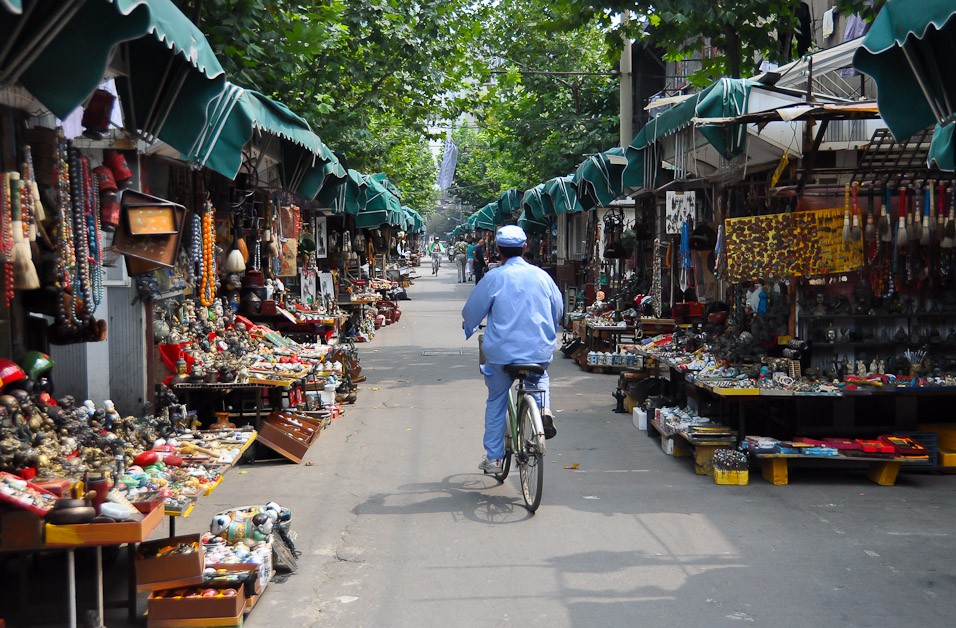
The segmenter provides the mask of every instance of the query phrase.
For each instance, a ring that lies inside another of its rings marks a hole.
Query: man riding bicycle
[[[547,368],[557,345],[557,330],[563,314],[563,301],[559,290],[550,276],[541,269],[526,262],[522,256],[528,238],[521,227],[510,225],[497,229],[496,240],[502,264],[486,273],[472,291],[462,310],[463,326],[467,339],[472,336],[483,320],[487,318],[483,347],[487,363],[480,365],[488,391],[485,414],[484,446],[486,454],[478,468],[486,473],[499,473],[503,466],[508,394],[513,379],[503,370],[506,365],[514,363],[537,363]],[[542,420],[547,438],[552,438],[556,433],[549,403],[549,378],[546,371],[540,378],[530,376],[528,383],[541,391]]]
[[[444,246],[441,242],[438,236],[434,236],[433,241],[428,245],[427,250],[428,253],[431,258],[433,275],[437,275],[438,270],[440,267],[441,255],[444,254]]]

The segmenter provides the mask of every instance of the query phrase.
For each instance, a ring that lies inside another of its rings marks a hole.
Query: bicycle
[[[528,375],[543,375],[546,369],[538,364],[516,363],[504,366],[505,372],[512,377],[516,384],[509,393],[505,456],[502,462],[502,472],[492,475],[500,482],[504,482],[510,471],[512,456],[518,468],[522,495],[527,509],[533,514],[537,509],[542,498],[544,466],[543,460],[546,449],[544,430],[539,407],[534,395],[539,389],[525,387]]]
[[[441,262],[441,254],[436,248],[430,255],[431,259],[432,271],[433,275],[437,275]]]
[[[543,423],[535,394],[542,391],[525,385],[529,375],[544,375],[546,368],[537,363],[515,363],[504,366],[505,371],[515,383],[509,391],[505,440],[505,453],[502,463],[502,471],[491,475],[501,483],[508,477],[513,457],[518,468],[523,500],[529,512],[534,513],[540,504],[543,489],[544,457],[546,446]],[[483,338],[484,334],[479,334],[479,363],[484,365]]]

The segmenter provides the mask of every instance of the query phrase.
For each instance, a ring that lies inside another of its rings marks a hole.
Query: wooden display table
[[[736,447],[736,436],[726,437],[706,437],[691,435],[684,432],[675,432],[667,430],[657,418],[652,418],[649,423],[659,432],[662,439],[672,439],[673,451],[672,455],[677,458],[694,456],[695,474],[714,476],[713,457],[717,449]]]
[[[881,486],[894,486],[902,463],[919,464],[919,462],[900,457],[884,458],[839,455],[835,456],[822,456],[798,454],[752,454],[760,463],[763,478],[774,485],[787,485],[789,481],[789,461],[796,460],[868,462],[867,478]]]

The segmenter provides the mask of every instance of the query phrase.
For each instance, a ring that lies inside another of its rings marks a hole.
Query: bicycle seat
[[[529,374],[542,375],[544,374],[546,369],[538,363],[515,363],[504,366],[504,371],[513,378],[519,377],[523,377]]]

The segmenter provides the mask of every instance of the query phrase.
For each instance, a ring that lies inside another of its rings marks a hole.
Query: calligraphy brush
[[[845,189],[845,195],[844,218],[842,235],[843,241],[848,241],[850,238],[851,229],[850,218],[850,192],[851,188],[850,184],[846,184]]]
[[[891,207],[892,191],[888,184],[885,190],[885,202],[883,203],[879,226],[878,229],[880,236],[880,240],[884,242],[892,242],[892,236],[890,227],[891,211]]]
[[[948,190],[950,197],[950,208],[944,231],[944,237],[941,243],[941,247],[949,249],[953,247],[956,242],[956,207],[953,206],[956,201],[954,198],[953,188],[951,186]]]
[[[920,199],[921,193],[920,189],[918,185],[914,185],[909,201],[911,211],[907,215],[907,239],[911,242],[919,241],[922,235],[922,231],[920,219],[920,209],[921,203]]]
[[[937,241],[942,241],[944,236],[946,220],[945,195],[945,186],[941,180],[938,185],[937,194],[938,215],[936,237]]]
[[[240,248],[240,241],[238,223],[233,216],[233,231],[234,235],[233,242],[224,265],[224,270],[229,273],[243,273],[246,269],[244,257]]]
[[[850,234],[850,240],[854,242],[859,242],[862,238],[862,232],[860,222],[860,211],[857,200],[858,198],[858,182],[854,181],[852,184],[852,197],[853,201],[852,212],[852,228]]]
[[[906,186],[901,186],[899,190],[900,200],[897,229],[896,242],[898,247],[902,248],[907,240],[906,219],[909,215],[906,209]]]
[[[921,243],[928,246],[930,240],[935,239],[937,228],[935,201],[935,181],[931,180],[927,191],[928,199],[926,209],[924,216],[924,237]],[[926,234],[927,230],[929,233],[928,237]]]
[[[874,208],[875,201],[874,198],[874,190],[871,185],[868,190],[867,203],[867,216],[866,225],[864,231],[864,237],[866,241],[872,241],[876,239],[876,230]]]

